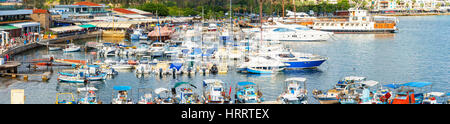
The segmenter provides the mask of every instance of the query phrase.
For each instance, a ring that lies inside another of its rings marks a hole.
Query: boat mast
[[[294,11],[294,23],[297,23],[296,20],[297,22],[296,17],[296,7],[295,0],[293,0],[294,9],[293,7]]]
[[[263,27],[262,20],[262,4],[263,0],[260,0],[260,8],[259,6],[260,12],[260,32],[261,38],[260,39],[260,43],[258,46],[258,54],[259,52],[259,46],[261,43],[262,45],[263,34],[263,30],[262,25]]]
[[[233,29],[232,14],[232,0],[230,0],[230,13],[229,11],[230,19],[230,39],[234,41],[234,47],[235,45],[236,47],[236,40],[235,42],[233,38],[233,32],[234,34]]]
[[[283,13],[282,17],[284,20],[285,16],[285,0],[282,0],[282,15]]]

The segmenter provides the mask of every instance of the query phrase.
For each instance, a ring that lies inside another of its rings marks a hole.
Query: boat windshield
[[[279,57],[286,58],[294,58],[295,56],[291,54],[279,54]]]
[[[298,27],[294,29],[301,30],[311,30],[309,28],[305,27]]]
[[[152,47],[163,47],[163,44],[153,44]]]
[[[255,95],[255,92],[253,91],[247,91],[247,95]]]
[[[212,90],[217,91],[222,91],[222,88],[215,88]]]
[[[295,30],[284,28],[278,28],[273,30],[275,32],[295,32]]]

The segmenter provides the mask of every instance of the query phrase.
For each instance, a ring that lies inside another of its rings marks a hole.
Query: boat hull
[[[338,104],[339,102],[340,101],[336,98],[326,97],[321,97],[319,98],[318,99],[319,103],[322,104]]]
[[[249,73],[258,74],[271,74],[276,72],[273,71],[267,71],[259,70],[248,68],[245,70]]]
[[[318,60],[314,61],[307,61],[291,62],[283,62],[288,64],[290,65],[285,68],[289,70],[296,69],[312,68],[315,68],[319,66],[327,60]]]
[[[131,40],[139,40],[141,35],[135,34],[131,34],[130,36]]]

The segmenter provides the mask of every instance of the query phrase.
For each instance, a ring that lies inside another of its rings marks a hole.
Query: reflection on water
[[[286,79],[292,77],[303,77],[307,78],[307,90],[311,91],[314,89],[327,89],[332,87],[337,81],[346,76],[365,76],[370,80],[374,80],[384,83],[403,83],[413,81],[427,81],[433,83],[432,91],[445,92],[449,91],[449,79],[450,71],[448,67],[450,63],[448,56],[450,47],[447,42],[450,36],[441,34],[449,34],[450,30],[445,29],[445,27],[450,27],[450,16],[431,16],[427,17],[400,17],[401,23],[399,23],[400,32],[393,34],[336,34],[332,40],[320,42],[283,42],[284,45],[298,52],[305,52],[324,56],[329,59],[317,69],[295,70],[284,71],[274,75],[265,75],[243,74],[236,73],[232,66],[226,75],[206,75],[204,76],[200,74],[188,75],[165,76],[161,77],[153,74],[143,75],[137,75],[132,71],[120,71],[118,75],[109,77],[103,82],[95,82],[88,85],[93,86],[99,90],[97,94],[104,103],[110,103],[113,93],[112,87],[128,85],[133,88],[131,96],[136,99],[138,98],[137,88],[171,88],[177,82],[190,82],[198,87],[202,86],[202,80],[209,79],[219,79],[225,82],[227,87],[235,87],[237,82],[248,81],[256,83],[262,91],[264,99],[269,100],[275,100],[282,91],[282,82]],[[77,86],[70,84],[57,83],[57,77],[54,73],[48,82],[41,82],[37,78],[27,82],[18,79],[0,78],[1,83],[0,88],[0,103],[10,103],[10,89],[25,89],[25,94],[27,97],[26,103],[43,103],[50,104],[55,102],[55,96],[57,92],[66,92],[75,91]],[[17,60],[29,60],[38,58],[42,58],[42,55],[54,55],[58,58],[77,59],[93,59],[94,57],[87,52],[70,53],[65,54],[61,51],[49,52],[44,48],[39,48],[14,57]],[[101,38],[104,42],[124,43],[124,39]],[[73,42],[77,44],[81,44],[87,41],[96,41],[97,38],[74,41]],[[55,72],[69,69],[71,67],[55,67],[51,69]],[[25,64],[19,68],[19,72],[28,72],[29,68]],[[312,97],[310,92],[310,103],[319,103]],[[46,71],[46,68],[39,67],[38,70]],[[202,93],[201,88],[195,91],[197,93]],[[125,41],[125,43],[132,44],[136,42]],[[228,64],[233,65],[238,62],[229,62]],[[119,57],[112,57],[108,59],[119,59]],[[131,57],[125,59],[136,59]]]

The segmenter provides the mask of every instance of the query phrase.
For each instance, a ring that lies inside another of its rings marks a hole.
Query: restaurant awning
[[[19,23],[9,24],[9,25],[20,28],[29,27],[40,26],[40,23],[36,22],[21,22],[23,23]]]
[[[19,29],[19,28],[14,26],[8,25],[0,25],[0,31],[9,30]]]
[[[49,28],[51,29],[49,30],[55,33],[59,33],[71,31],[79,31],[83,29],[82,27],[78,26],[67,26],[63,27]]]
[[[97,26],[95,27],[104,28],[120,28],[125,29],[129,28],[134,24],[136,23],[132,23],[116,22],[103,22],[101,23],[89,23],[89,24]]]
[[[85,28],[95,28],[96,26],[91,24],[87,24],[85,25],[79,25],[80,27]]]

